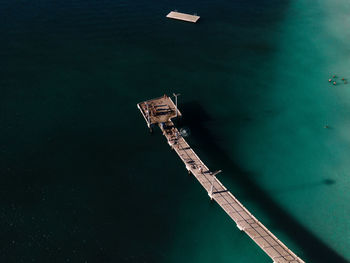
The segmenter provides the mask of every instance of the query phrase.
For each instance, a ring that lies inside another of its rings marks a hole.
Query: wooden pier
[[[224,185],[214,176],[221,171],[213,172],[209,170],[181,135],[171,119],[181,115],[177,108],[177,98],[175,105],[169,96],[165,95],[161,97],[136,104],[145,119],[149,128],[157,124],[160,128],[166,138],[169,145],[178,155],[184,163],[188,172],[194,175],[207,192],[210,198],[216,201],[231,218],[236,224],[239,230],[243,231],[276,263],[301,263],[305,262],[295,254],[276,237],[240,203],[234,195],[226,189]]]
[[[165,17],[170,18],[180,20],[188,22],[196,23],[199,20],[200,16],[187,14],[178,12],[176,11],[172,11]]]

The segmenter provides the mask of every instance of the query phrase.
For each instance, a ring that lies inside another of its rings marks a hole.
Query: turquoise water
[[[160,132],[149,135],[143,119],[136,107],[137,102],[167,93],[180,92],[180,107],[185,118],[178,124],[191,130],[189,141],[211,169],[223,169],[220,179],[268,228],[307,262],[348,262],[350,258],[350,228],[349,161],[349,110],[350,84],[344,85],[340,78],[350,78],[349,19],[350,5],[346,0],[250,1],[133,1],[34,1],[30,2],[2,0],[0,11],[1,55],[0,68],[1,106],[0,167],[1,174],[0,201],[0,258],[2,262],[272,262],[247,236],[243,234],[220,208],[210,201],[200,185],[187,174],[181,161],[170,150]],[[203,17],[197,25],[164,19],[170,9],[197,13]],[[328,80],[335,73],[338,77],[336,86],[329,84]]]

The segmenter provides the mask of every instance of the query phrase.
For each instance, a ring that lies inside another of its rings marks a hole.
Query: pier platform
[[[171,119],[177,117],[181,117],[181,114],[177,107],[171,99],[166,94],[161,97],[145,101],[141,103],[137,104],[137,106],[141,112],[149,128],[151,128],[151,125],[155,124],[164,123],[168,122]]]
[[[169,145],[177,154],[183,162],[188,172],[194,176],[207,192],[211,200],[216,201],[219,205],[236,224],[239,230],[244,232],[272,259],[274,263],[305,263],[273,234],[256,218],[244,206],[215,176],[219,171],[215,172],[211,171],[202,161],[182,136],[171,120],[177,116],[181,116],[176,104],[174,104],[170,97],[165,96],[139,103],[137,105],[145,119],[149,128],[153,123],[159,126]]]
[[[165,17],[170,18],[180,20],[188,22],[196,23],[199,20],[200,16],[187,14],[178,12],[176,11],[172,11]]]

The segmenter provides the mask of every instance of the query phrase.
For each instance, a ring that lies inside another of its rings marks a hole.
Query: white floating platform
[[[199,20],[200,16],[187,14],[174,11],[172,11],[165,17],[170,18],[180,20],[188,22],[196,23]]]

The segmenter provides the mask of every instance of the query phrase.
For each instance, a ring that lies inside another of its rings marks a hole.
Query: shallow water
[[[350,5],[347,1],[203,1],[130,2],[122,1],[36,1],[29,3],[3,0],[0,4],[1,59],[0,64],[1,109],[0,164],[1,173],[0,258],[2,262],[200,262],[272,262],[248,237],[244,235],[218,206],[209,202],[207,195],[195,180],[187,175],[182,163],[169,148],[159,132],[149,135],[142,117],[135,106],[137,102],[167,93],[180,92],[180,107],[185,118],[178,124],[190,128],[190,142],[210,168],[224,170],[220,177],[233,193],[275,234],[307,262],[345,262],[350,260],[350,248],[349,163],[349,85],[342,84],[341,77],[350,78],[348,16]],[[197,25],[164,19],[170,9],[198,13],[202,18]],[[327,79],[335,73],[338,77],[336,86],[329,84]]]

